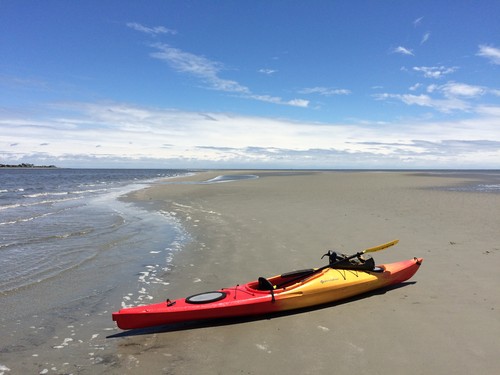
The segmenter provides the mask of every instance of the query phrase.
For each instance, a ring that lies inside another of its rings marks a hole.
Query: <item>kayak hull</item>
[[[183,322],[260,315],[320,305],[333,302],[406,281],[414,275],[422,262],[421,258],[414,259],[378,266],[376,271],[365,271],[328,268],[315,273],[304,273],[303,277],[298,278],[282,275],[272,277],[266,280],[273,286],[273,290],[263,290],[258,280],[212,292],[206,292],[207,296],[217,296],[213,300],[199,301],[190,297],[143,306],[125,308],[112,314],[113,319],[121,329],[135,329]],[[197,296],[203,297],[203,293]]]

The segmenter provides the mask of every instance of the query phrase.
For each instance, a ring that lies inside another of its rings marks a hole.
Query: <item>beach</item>
[[[93,311],[80,311],[71,319],[63,313],[61,326],[70,332],[85,324],[86,341],[82,344],[52,333],[53,342],[62,342],[57,350],[39,342],[35,359],[30,360],[27,352],[12,350],[0,353],[0,373],[15,374],[17,369],[28,370],[37,359],[37,373],[111,374],[136,373],[165,374],[315,374],[326,371],[342,374],[429,374],[497,374],[500,370],[497,354],[500,350],[500,296],[498,292],[500,259],[500,194],[449,190],[445,188],[468,182],[462,178],[437,174],[404,172],[280,171],[225,171],[204,172],[169,180],[128,194],[121,199],[144,209],[168,215],[180,222],[189,235],[181,251],[175,253],[171,266],[155,276],[166,281],[151,293],[151,302],[180,298],[294,270],[321,266],[327,263],[319,258],[329,250],[349,254],[396,239],[401,240],[397,246],[372,254],[378,264],[420,257],[425,258],[417,274],[404,285],[305,312],[226,322],[195,324],[152,330],[124,332],[113,326],[110,313],[121,308],[121,294],[114,290],[106,301],[96,292]],[[256,177],[209,183],[203,183],[222,175]],[[12,366],[12,356],[18,356],[23,366]]]
[[[495,374],[500,368],[496,355],[500,348],[500,297],[496,290],[500,282],[498,268],[500,264],[499,227],[500,195],[443,191],[439,187],[461,183],[458,179],[406,173],[337,172],[285,173],[246,171],[238,173],[255,174],[260,178],[213,184],[172,184],[139,191],[128,198],[152,203],[181,217],[194,239],[177,260],[167,298],[177,298],[295,269],[322,265],[320,258],[329,248],[348,254],[398,238],[401,244],[373,255],[378,263],[391,262],[418,256],[425,259],[418,273],[403,287],[304,313],[234,324],[198,327],[137,337],[120,338],[123,352],[140,360],[139,366],[151,366],[151,372],[178,374],[205,373],[209,374],[318,373],[322,371],[369,374],[404,373],[410,374],[439,373],[467,374],[472,373]],[[225,171],[197,175],[190,179],[200,181],[231,172]]]

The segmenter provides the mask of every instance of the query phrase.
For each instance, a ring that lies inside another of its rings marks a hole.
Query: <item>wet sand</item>
[[[81,312],[85,319],[95,321],[95,332],[86,321],[89,343],[83,350],[71,352],[71,341],[50,361],[65,363],[81,362],[87,351],[98,352],[98,359],[87,366],[71,367],[71,371],[53,370],[46,365],[47,373],[111,374],[136,373],[167,374],[315,374],[326,371],[338,374],[420,374],[469,373],[494,374],[499,373],[500,331],[500,295],[497,290],[500,283],[500,217],[500,194],[443,191],[436,187],[460,183],[457,179],[398,172],[326,172],[284,173],[256,171],[213,171],[181,179],[176,183],[161,184],[130,194],[127,199],[150,209],[163,210],[180,219],[191,234],[191,240],[183,251],[175,256],[173,269],[164,275],[170,284],[154,300],[174,299],[296,269],[325,265],[320,258],[329,248],[348,254],[398,238],[399,245],[373,255],[377,263],[387,263],[419,256],[425,259],[416,276],[402,286],[318,309],[264,319],[242,320],[216,324],[176,326],[159,330],[132,331],[108,330],[111,311],[121,308],[103,302],[92,312]],[[258,179],[211,184],[192,184],[179,181],[203,181],[220,174],[259,174]],[[10,353],[0,353],[0,363],[5,365]],[[67,323],[68,332],[80,323],[77,319]]]

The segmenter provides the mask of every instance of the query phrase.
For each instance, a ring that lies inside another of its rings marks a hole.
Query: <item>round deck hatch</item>
[[[223,299],[226,297],[226,293],[218,291],[214,291],[210,292],[207,292],[194,295],[188,297],[184,300],[188,303],[195,304],[202,304],[206,303],[215,302]]]

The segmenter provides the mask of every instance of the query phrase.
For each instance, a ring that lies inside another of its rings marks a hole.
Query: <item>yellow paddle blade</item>
[[[393,241],[380,245],[370,248],[364,250],[362,253],[367,253],[380,251],[392,246],[396,245],[399,241],[400,240],[393,240]]]

